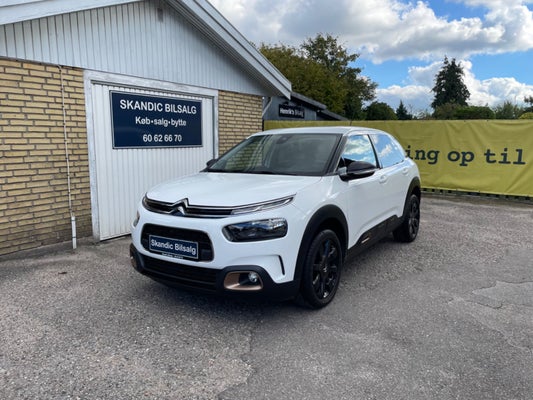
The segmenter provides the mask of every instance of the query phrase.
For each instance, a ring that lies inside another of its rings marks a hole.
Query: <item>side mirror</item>
[[[213,165],[219,160],[215,158],[206,162],[206,168],[200,171],[203,172],[207,172],[211,167]]]
[[[368,177],[373,175],[378,169],[376,166],[368,162],[362,161],[353,161],[347,166],[349,167],[339,169],[339,175],[342,180],[346,181],[354,179],[358,179]]]
[[[207,169],[208,168],[210,167],[219,159],[216,158],[212,159],[206,162]]]

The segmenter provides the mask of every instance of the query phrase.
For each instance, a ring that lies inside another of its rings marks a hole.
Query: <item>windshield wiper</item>
[[[231,173],[254,174],[277,175],[293,175],[293,174],[281,171],[273,171],[269,169],[262,168],[248,169],[230,170],[222,169],[210,168],[205,170],[208,172]]]
[[[274,172],[268,169],[263,169],[257,168],[259,169],[253,169],[246,172],[248,172],[254,174],[277,174],[277,172]]]

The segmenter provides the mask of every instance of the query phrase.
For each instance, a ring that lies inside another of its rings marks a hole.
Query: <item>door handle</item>
[[[379,183],[382,184],[386,183],[388,179],[389,178],[385,175],[382,175],[379,179]]]
[[[404,175],[408,175],[409,171],[410,170],[406,167],[402,169],[402,174]]]

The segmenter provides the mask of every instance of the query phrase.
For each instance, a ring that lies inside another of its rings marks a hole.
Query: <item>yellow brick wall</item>
[[[251,134],[255,133],[262,130],[262,98],[259,96],[247,95],[238,93],[219,91],[219,154],[223,153]]]
[[[67,167],[65,147],[61,70],[63,77],[64,97],[68,153],[70,162],[72,207],[77,220],[77,237],[92,236],[90,190],[85,109],[83,82],[83,70],[29,62],[0,58],[0,251],[0,255],[50,244],[71,240],[71,224],[68,200]]]

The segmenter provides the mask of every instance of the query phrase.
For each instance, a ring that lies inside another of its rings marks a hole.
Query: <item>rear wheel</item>
[[[301,295],[306,304],[313,308],[320,308],[329,304],[335,295],[339,285],[341,271],[343,260],[342,248],[336,234],[331,230],[323,230],[315,236],[306,255],[304,265],[302,278]]]
[[[393,233],[395,240],[402,242],[411,242],[415,240],[417,236],[419,230],[420,220],[420,201],[418,197],[413,193],[409,198],[406,207],[406,211],[402,223]]]

